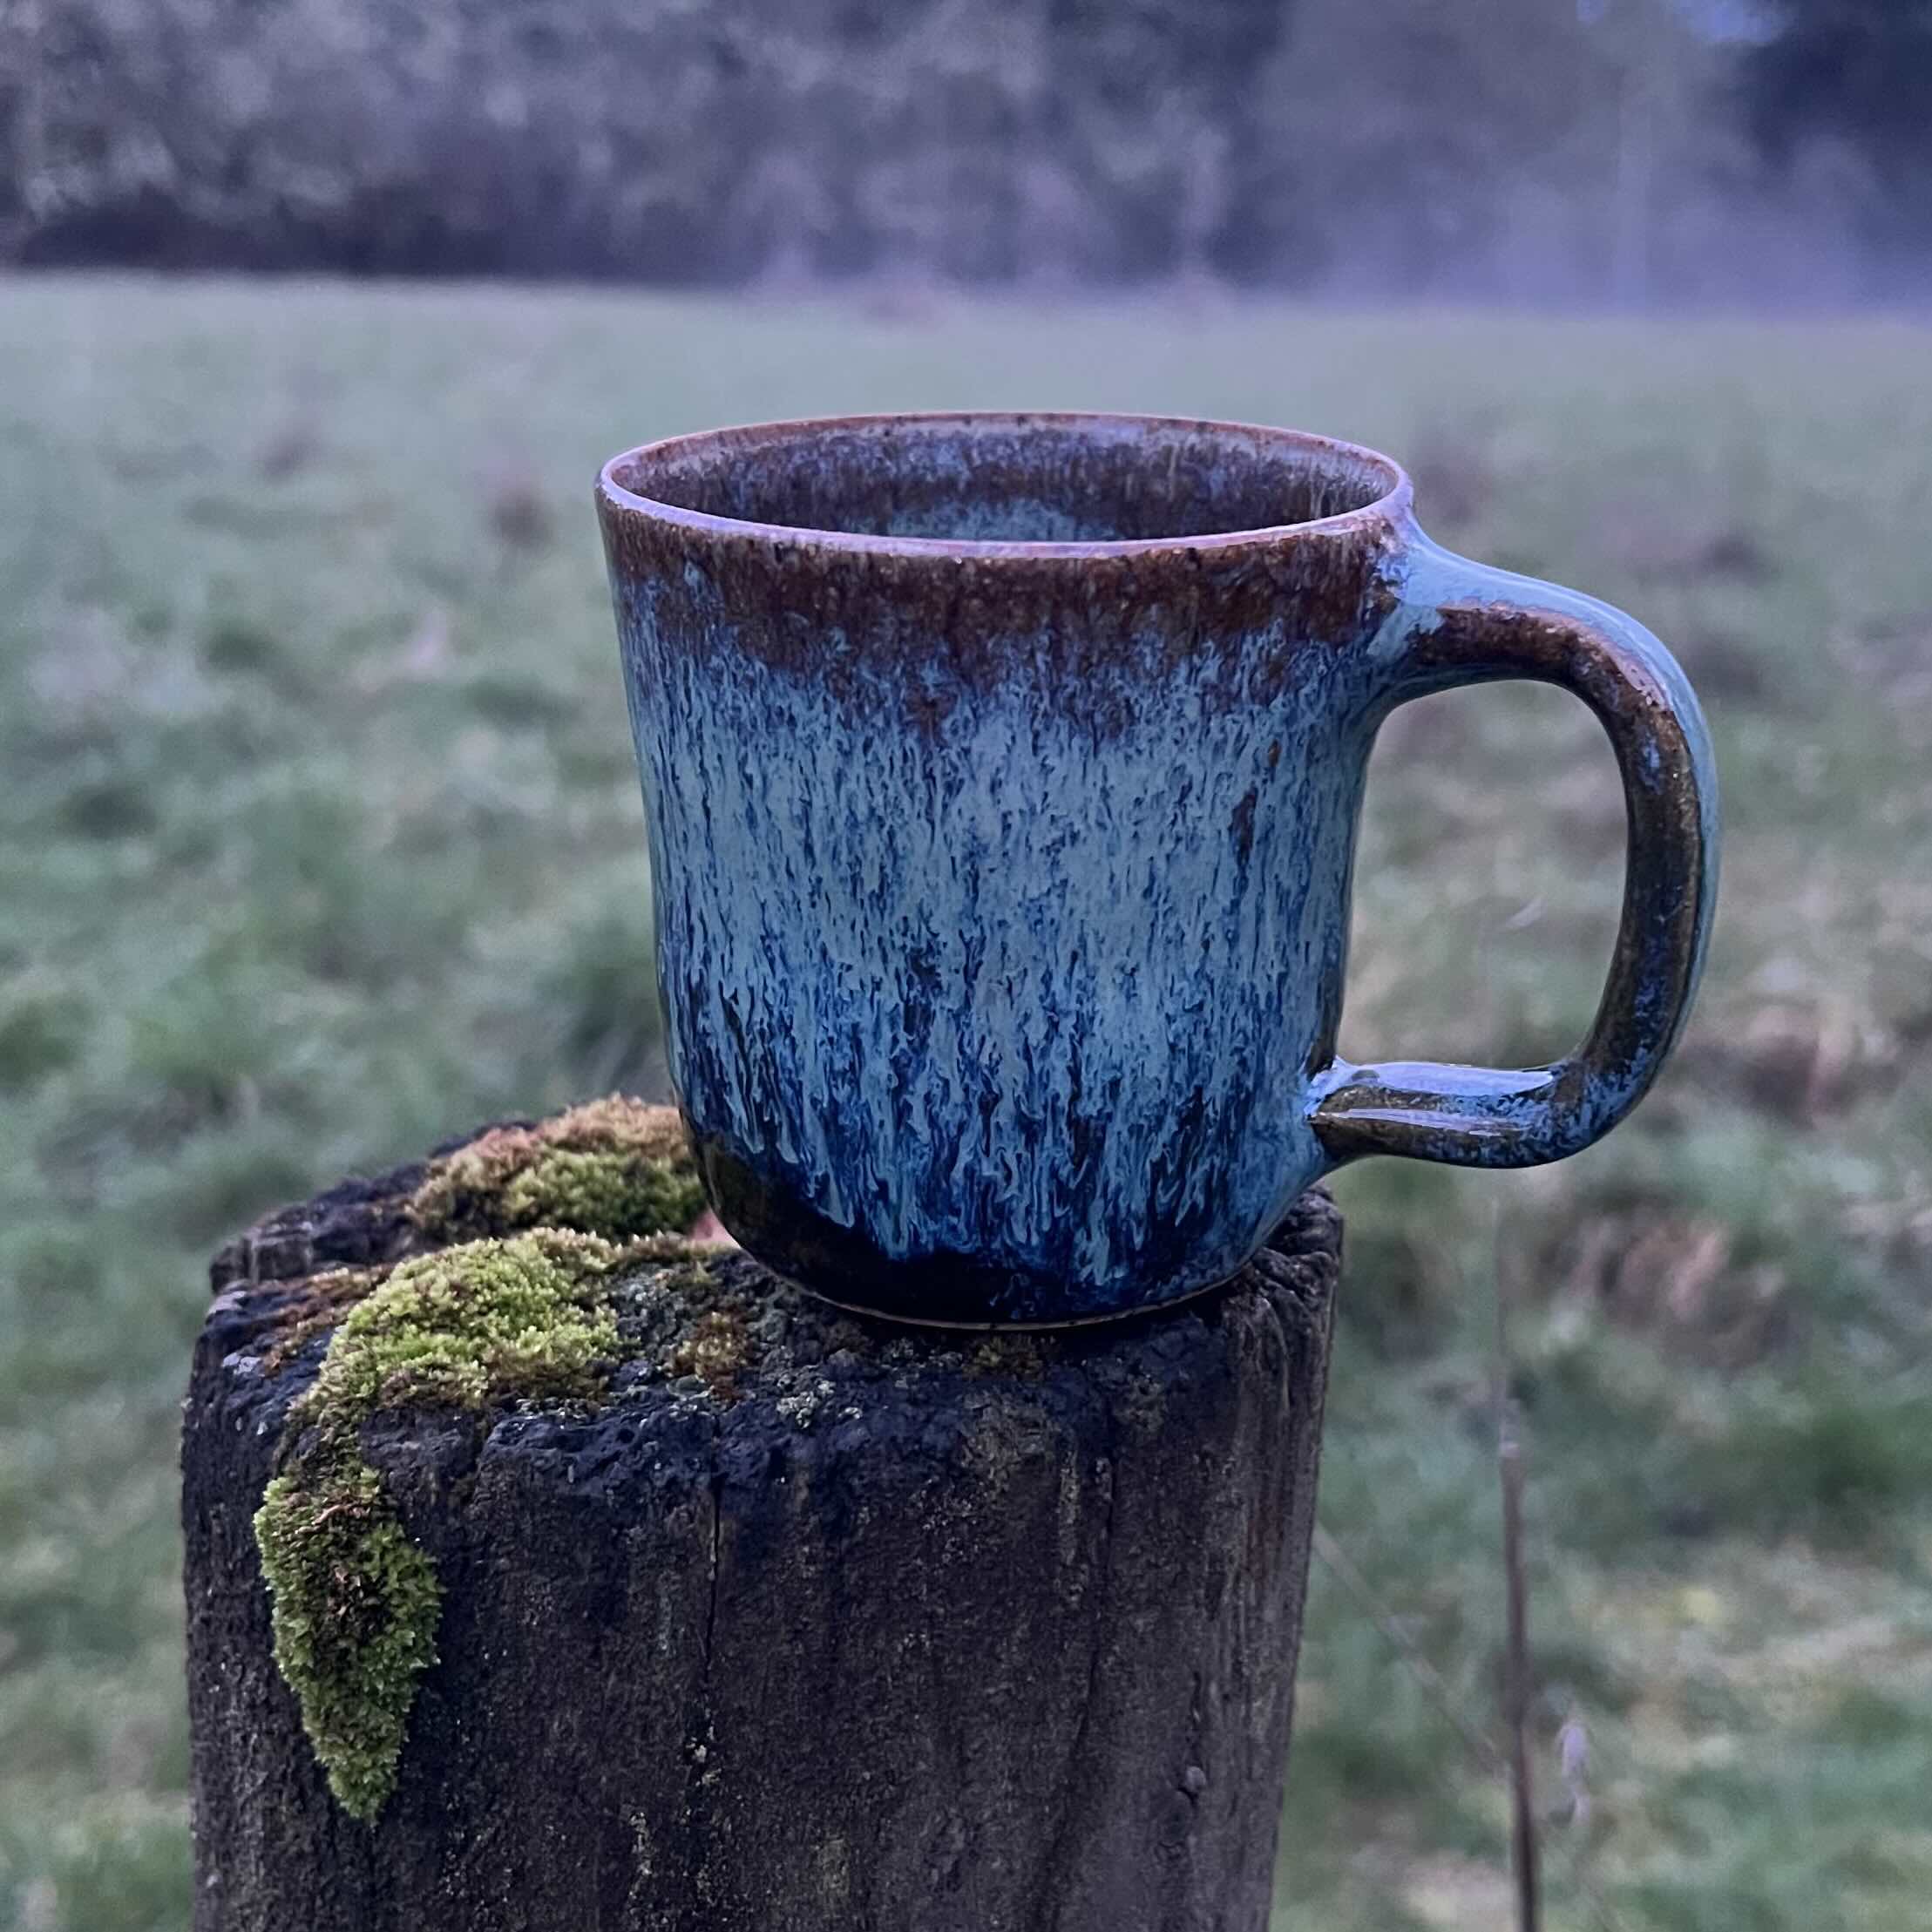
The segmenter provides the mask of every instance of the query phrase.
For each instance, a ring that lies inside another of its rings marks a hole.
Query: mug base
[[[1127,1323],[1176,1310],[1191,1302],[1211,1296],[1230,1285],[1237,1276],[1180,1291],[1169,1297],[1102,1312],[1032,1319],[993,1318],[950,1319],[890,1311],[843,1299],[790,1275],[769,1262],[767,1265],[814,1299],[849,1315],[939,1332],[974,1333],[1034,1333],[1095,1328]]]
[[[861,1232],[836,1224],[757,1175],[742,1158],[718,1142],[693,1130],[691,1141],[714,1209],[727,1229],[755,1258],[822,1301],[849,1313],[922,1327],[984,1332],[1083,1327],[1134,1319],[1213,1292],[1240,1271],[1238,1265],[1223,1277],[1108,1304],[1106,1297],[1062,1279],[987,1264],[958,1253],[936,1252],[909,1259],[887,1256]]]

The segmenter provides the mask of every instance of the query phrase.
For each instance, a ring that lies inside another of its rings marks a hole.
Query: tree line
[[[1318,291],[1559,301],[1917,298],[1932,285],[1932,0],[0,0],[0,261],[569,277],[688,283],[881,276],[1036,288],[1214,280]]]

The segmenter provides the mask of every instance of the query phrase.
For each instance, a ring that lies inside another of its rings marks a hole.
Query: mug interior
[[[768,424],[691,435],[632,451],[608,466],[607,482],[647,503],[732,522],[877,539],[1051,545],[1159,541],[1257,532],[1337,518],[1371,507],[1399,488],[1400,471],[1374,452],[1298,432],[1237,424],[1117,416],[954,415],[864,417]]]

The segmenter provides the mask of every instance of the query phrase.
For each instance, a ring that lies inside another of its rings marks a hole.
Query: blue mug
[[[654,868],[658,972],[673,1083],[719,1218],[760,1260],[832,1300],[912,1321],[1051,1325],[1135,1312],[1214,1285],[1239,1271],[1312,1181],[1372,1152],[1499,1169],[1570,1156],[1615,1126],[1649,1088],[1686,1018],[1704,953],[1716,884],[1716,788],[1705,722],[1678,664],[1634,620],[1584,596],[1453,556],[1420,533],[1402,470],[1370,450],[1274,428],[1112,415],[950,414],[834,419],[722,430],[635,448],[603,469],[598,495]],[[1628,805],[1630,845],[1622,925],[1597,1019],[1571,1057],[1527,1071],[1338,1059],[1352,869],[1366,770],[1377,727],[1402,702],[1461,685],[1516,677],[1560,684],[1593,708],[1613,742]]]

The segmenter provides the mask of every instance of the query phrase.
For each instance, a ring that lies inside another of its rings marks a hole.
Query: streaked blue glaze
[[[1279,432],[1064,417],[796,426],[665,444],[612,464],[601,499],[656,887],[658,962],[673,1080],[728,1225],[766,1261],[833,1296],[928,1319],[1054,1322],[1114,1313],[1189,1293],[1236,1272],[1314,1178],[1371,1147],[1500,1165],[1558,1157],[1604,1129],[1637,1099],[1681,1021],[1690,983],[1664,959],[1639,971],[1636,1044],[1590,1075],[1334,1065],[1356,824],[1373,732],[1395,702],[1448,683],[1524,671],[1416,654],[1458,601],[1508,599],[1607,628],[1692,730],[1691,763],[1708,762],[1694,702],[1661,646],[1603,607],[1453,559],[1414,531],[1400,474],[1384,459]],[[1139,539],[1134,518],[1244,514],[1272,464],[1326,519],[1252,537]],[[771,526],[835,513],[854,537]],[[1700,953],[1710,869],[1691,880]],[[1655,945],[1683,952],[1683,918],[1657,925]]]
[[[1094,1286],[1077,1312],[1102,1311],[1148,1271],[1171,1293],[1212,1283],[1238,1268],[1324,1162],[1299,1097],[1339,988],[1360,755],[1340,742],[1332,664],[1311,657],[1305,675],[1251,713],[1208,713],[1187,667],[1149,675],[1149,703],[1129,731],[1104,742],[1023,684],[958,705],[932,741],[882,728],[905,694],[884,688],[857,714],[812,683],[758,665],[718,681],[664,646],[644,595],[629,602],[625,655],[634,687],[654,694],[638,711],[641,754],[655,776],[651,841],[672,1078],[687,1109],[711,1133],[775,1158],[823,1215],[864,1230],[885,1254],[986,1253],[1034,1277]],[[1239,654],[1278,651],[1279,641],[1257,636],[1237,645]]]

